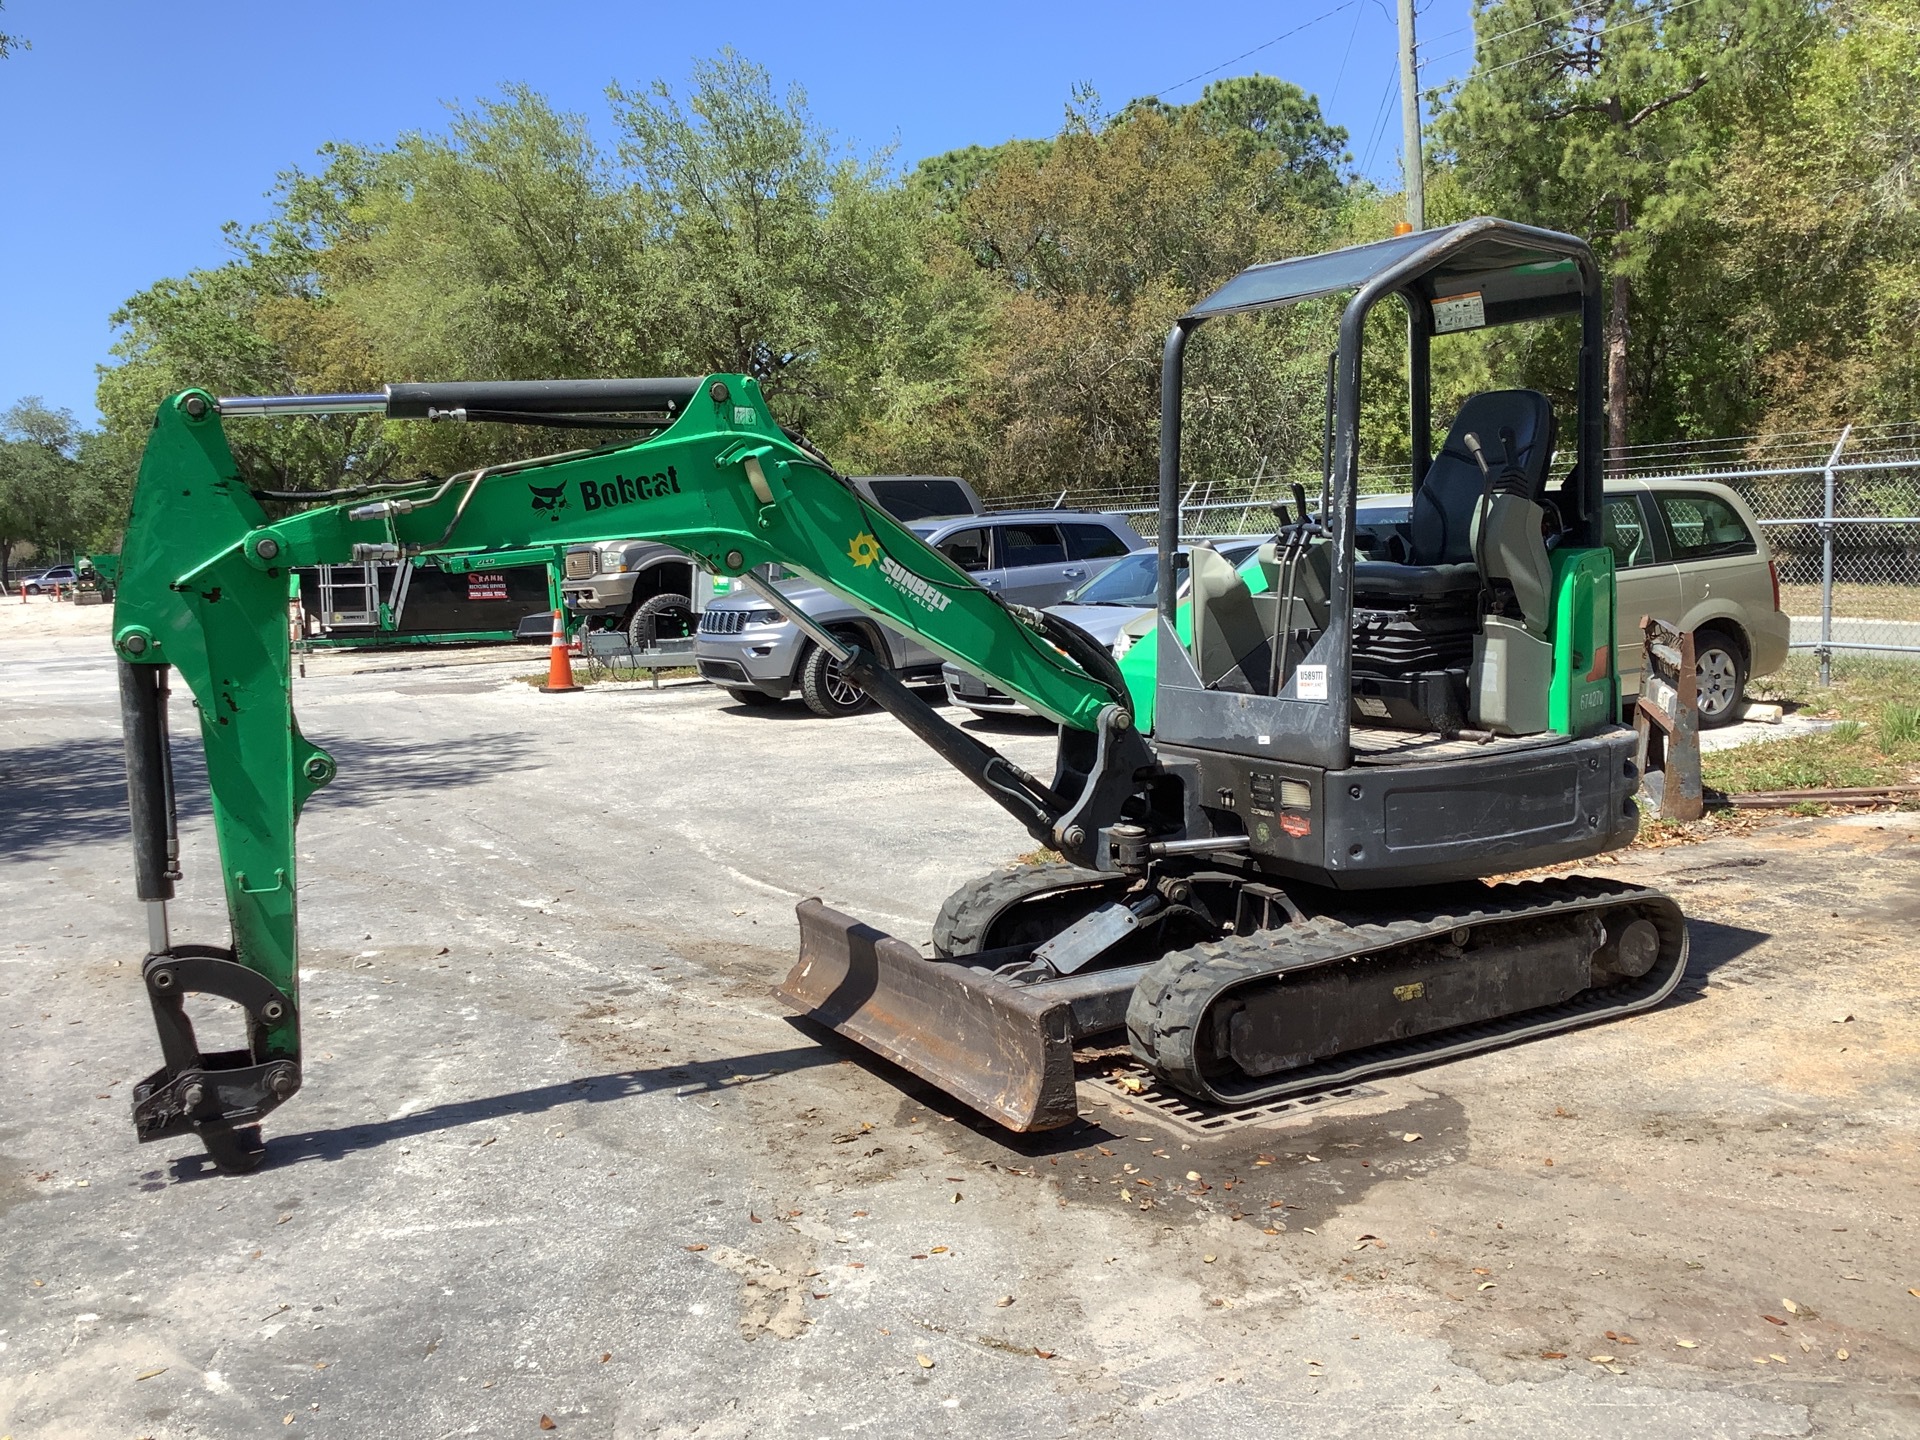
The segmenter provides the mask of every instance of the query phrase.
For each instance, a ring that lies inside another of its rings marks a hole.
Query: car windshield
[[[1157,557],[1153,551],[1142,551],[1123,557],[1065,598],[1070,603],[1089,605],[1147,606],[1154,603],[1157,572]],[[1176,562],[1184,566],[1186,556],[1180,555]]]
[[[1132,552],[1065,597],[1070,604],[1145,607],[1155,604],[1157,581],[1157,554],[1151,550]],[[1237,567],[1259,546],[1257,539],[1222,543],[1217,546],[1219,553]],[[1189,562],[1183,549],[1175,555],[1176,568],[1184,569]]]

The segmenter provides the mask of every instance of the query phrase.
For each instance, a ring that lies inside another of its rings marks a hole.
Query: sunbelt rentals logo
[[[951,603],[951,598],[933,583],[911,572],[888,555],[883,554],[875,535],[863,532],[853,537],[846,552],[856,566],[866,568],[878,563],[881,574],[891,586],[934,614],[941,612]]]

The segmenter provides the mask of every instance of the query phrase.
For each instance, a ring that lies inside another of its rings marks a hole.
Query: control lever
[[[1463,438],[1463,445],[1482,473],[1483,481],[1490,480],[1490,467],[1485,457],[1478,435],[1469,431]]]

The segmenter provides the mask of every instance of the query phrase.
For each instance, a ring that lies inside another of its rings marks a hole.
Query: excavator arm
[[[225,400],[191,389],[161,404],[140,470],[123,552],[112,639],[119,659],[138,890],[149,911],[149,952],[144,972],[166,1063],[135,1090],[135,1124],[142,1140],[196,1132],[222,1168],[249,1169],[261,1156],[254,1124],[301,1085],[294,826],[305,801],[337,773],[333,758],[302,734],[292,712],[285,600],[291,567],[433,555],[454,558],[634,536],[670,543],[716,573],[743,578],[843,660],[848,674],[1039,838],[1081,864],[1110,869],[1109,832],[1150,785],[1155,760],[1131,724],[1124,683],[1105,649],[1056,618],[1008,606],[843,481],[823,457],[776,425],[753,378],[721,374],[700,379],[395,385],[376,395]],[[376,412],[389,418],[653,429],[647,439],[482,467],[441,481],[367,486],[344,500],[273,518],[239,472],[222,424],[227,417]],[[854,647],[815,626],[753,572],[772,563],[797,571],[1055,720],[1061,727],[1060,757],[1052,782],[1042,783],[946,720]],[[196,700],[231,928],[229,946],[174,944],[165,915],[179,863],[166,709],[170,674],[177,672]],[[202,1052],[184,1005],[189,993],[231,1000],[247,1014],[245,1044],[231,1051]]]

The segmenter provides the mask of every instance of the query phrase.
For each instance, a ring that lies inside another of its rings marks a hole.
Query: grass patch
[[[1834,587],[1834,613],[1836,617],[1869,620],[1920,621],[1920,586],[1837,582]],[[1818,617],[1822,610],[1820,585],[1784,583],[1780,587],[1782,609],[1793,616]]]
[[[1753,698],[1780,702],[1799,715],[1836,721],[1832,728],[1819,734],[1755,742],[1703,756],[1703,779],[1708,787],[1731,793],[1764,791],[1895,786],[1920,783],[1920,664],[1898,659],[1843,656],[1834,659],[1831,686],[1820,687],[1816,658],[1795,653],[1781,670],[1753,684]]]
[[[1920,744],[1920,706],[1891,703],[1881,706],[1877,727],[1877,740],[1883,750],[1890,753],[1894,748]]]
[[[1920,656],[1912,659],[1841,655],[1833,659],[1831,687],[1819,685],[1817,658],[1805,652],[1795,652],[1780,670],[1751,682],[1747,690],[1751,699],[1780,703],[1811,717],[1877,721],[1883,706],[1898,705],[1920,708]]]
[[[1863,728],[1853,724],[1851,738],[1835,732],[1756,742],[1702,756],[1702,772],[1705,785],[1730,794],[1769,791],[1890,786],[1906,783],[1920,763],[1920,749],[1910,756],[1890,756],[1866,740]]]

